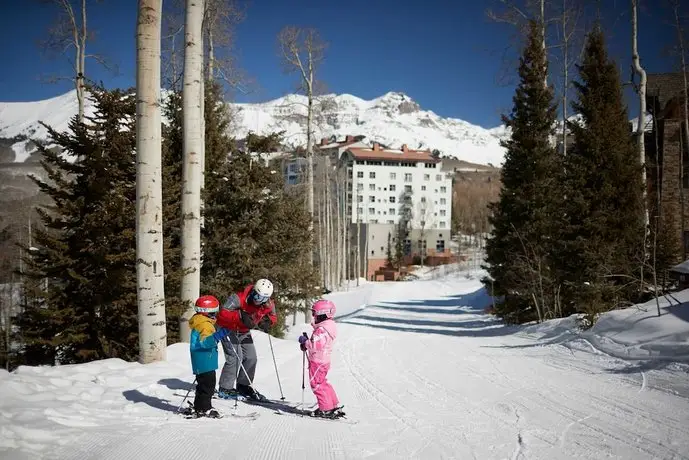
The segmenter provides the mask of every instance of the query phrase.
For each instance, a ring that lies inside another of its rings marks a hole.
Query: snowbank
[[[582,341],[599,351],[621,359],[634,360],[651,360],[689,362],[689,289],[660,299],[660,313],[659,317],[655,299],[629,308],[608,312],[602,315],[591,329],[582,332],[578,327],[579,315],[573,315],[567,318],[546,321],[541,324],[527,326],[521,333],[538,339],[562,343],[569,341]]]
[[[143,430],[163,424],[186,423],[175,414],[194,378],[191,370],[188,343],[168,345],[166,361],[146,365],[115,359],[107,359],[76,365],[48,366],[21,366],[11,373],[0,369],[0,459],[34,458],[53,458],[50,453],[58,446],[66,446],[83,438],[89,428],[116,432],[138,427]],[[261,383],[261,390],[272,396],[280,395],[276,379],[267,334],[254,330],[253,335],[260,363],[256,377]],[[272,344],[279,366],[291,357],[299,355],[298,347],[293,342],[272,338]],[[224,355],[219,352],[219,370],[224,365]],[[93,452],[84,458],[98,458]]]

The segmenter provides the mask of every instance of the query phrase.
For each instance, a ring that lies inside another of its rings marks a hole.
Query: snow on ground
[[[76,366],[21,368],[10,374],[0,372],[0,459],[210,459],[397,458],[520,459],[689,459],[689,384],[687,365],[641,356],[644,349],[670,356],[666,344],[686,346],[689,324],[680,307],[665,307],[666,313],[658,319],[629,310],[607,314],[594,329],[583,334],[572,332],[573,318],[527,327],[506,327],[482,311],[491,301],[480,286],[479,275],[456,272],[440,278],[403,282],[368,283],[348,292],[330,294],[341,313],[330,378],[355,425],[272,414],[269,409],[239,404],[239,413],[260,412],[255,422],[229,417],[219,420],[184,420],[173,414],[193,380],[185,344],[170,345],[167,361],[146,366],[112,359]],[[301,401],[301,356],[293,336],[286,340],[272,339],[284,395],[290,401]],[[281,396],[266,334],[254,333],[260,361],[255,382],[257,388],[272,397]],[[623,360],[600,351],[584,341],[596,336],[604,346],[611,340],[640,359]],[[235,403],[221,400],[215,405],[224,412],[232,412]],[[316,401],[307,387],[305,398],[307,405]],[[310,326],[301,324],[289,334],[296,335]],[[684,301],[689,295],[685,290],[678,299]]]

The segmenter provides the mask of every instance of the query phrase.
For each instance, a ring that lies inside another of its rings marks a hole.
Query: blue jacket
[[[195,314],[190,318],[189,323],[191,329],[190,342],[190,350],[192,370],[195,375],[219,369],[218,368],[218,356],[217,343],[213,335],[215,331],[215,321],[202,314]]]

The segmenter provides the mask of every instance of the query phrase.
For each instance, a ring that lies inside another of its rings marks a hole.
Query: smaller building
[[[689,288],[689,260],[685,260],[685,261],[673,267],[669,271],[670,277],[675,280],[678,284],[678,289],[681,290]]]

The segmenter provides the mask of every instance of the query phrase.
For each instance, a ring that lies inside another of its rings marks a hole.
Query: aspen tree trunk
[[[167,343],[164,286],[163,244],[162,221],[162,142],[160,96],[161,80],[161,30],[162,0],[139,0],[137,27],[137,64],[136,87],[137,92],[136,109],[137,114],[136,131],[137,172],[136,177],[136,236],[137,268],[137,293],[139,332],[139,362],[143,364],[165,360]]]
[[[356,237],[357,241],[355,258],[356,264],[356,285],[359,286],[360,284],[359,280],[361,273],[361,224],[359,220],[358,209],[357,211],[357,220],[356,229],[357,233]]]
[[[685,140],[682,144],[686,150],[686,145],[689,141],[689,85],[687,71],[687,66],[684,41],[679,13],[679,8],[680,2],[676,1],[673,6],[674,10],[675,24],[678,37],[678,41],[681,63],[681,70],[683,78],[683,82],[684,102],[683,106],[684,110],[683,115],[683,127]],[[684,148],[680,153],[680,198],[681,210],[680,215],[682,235],[686,229],[685,220],[685,203],[684,180]],[[683,260],[688,258],[684,243],[682,248]]]
[[[84,123],[85,86],[84,81],[86,51],[87,29],[86,0],[81,0],[82,29],[79,34],[76,59],[77,65],[77,81],[76,85],[78,104],[78,119],[80,123]]]
[[[318,240],[320,272],[322,282],[324,288],[327,284],[326,275],[326,271],[324,249],[325,244],[324,243],[325,238],[324,225],[324,219],[323,200],[318,200],[320,201],[317,214],[318,220]]]
[[[642,191],[645,220],[645,226],[648,230],[649,222],[649,217],[647,197],[647,188],[645,148],[645,134],[646,97],[647,75],[640,63],[640,58],[638,50],[638,27],[637,0],[631,0],[632,10],[632,58],[634,71],[640,76],[639,91],[639,115],[637,127],[637,137],[639,160],[641,165],[643,192]]]
[[[344,258],[343,247],[342,245],[344,233],[342,225],[343,220],[342,215],[343,202],[342,199],[342,186],[339,175],[336,175],[336,199],[337,203],[336,226],[336,243],[337,247],[336,250],[337,272],[336,278],[338,286],[342,284],[343,280],[343,272],[342,265]]]
[[[563,33],[563,37],[564,41],[563,46],[563,71],[562,116],[563,123],[562,130],[562,134],[563,156],[567,156],[567,107],[569,79],[568,71],[569,67],[568,62],[568,52],[567,17],[567,0],[563,0],[563,15],[562,19]]]
[[[540,19],[542,27],[542,49],[547,57],[546,36],[546,28],[545,5],[545,0],[540,0]],[[547,62],[544,69],[544,87],[548,87],[547,64]]]
[[[328,284],[328,288],[332,290],[333,279],[332,274],[332,229],[331,224],[332,214],[331,199],[329,166],[326,162],[325,168],[324,187],[325,226],[326,234],[326,242],[325,246],[326,252],[326,265]]]
[[[182,204],[181,267],[182,273],[180,298],[187,308],[180,319],[180,340],[188,343],[190,335],[188,320],[194,313],[193,305],[200,293],[200,230],[201,188],[204,141],[202,106],[203,54],[203,40],[202,27],[204,12],[204,0],[186,0],[183,100],[183,149],[184,155],[182,169]]]
[[[200,87],[200,109],[201,131],[203,137],[203,141],[201,145],[200,166],[200,190],[203,191],[205,184],[205,131],[206,127],[205,120],[205,83],[202,77]],[[200,205],[200,227],[204,228],[204,214],[203,216],[204,203],[202,197],[199,197]],[[199,263],[199,274],[200,272],[201,262]],[[199,245],[201,245],[200,241],[201,237],[199,235]],[[200,256],[200,262],[203,256]],[[203,70],[202,75],[203,77]]]
[[[213,32],[212,27],[209,27],[208,32],[208,64],[207,81],[214,81],[214,60],[215,62],[214,53],[214,49]]]

